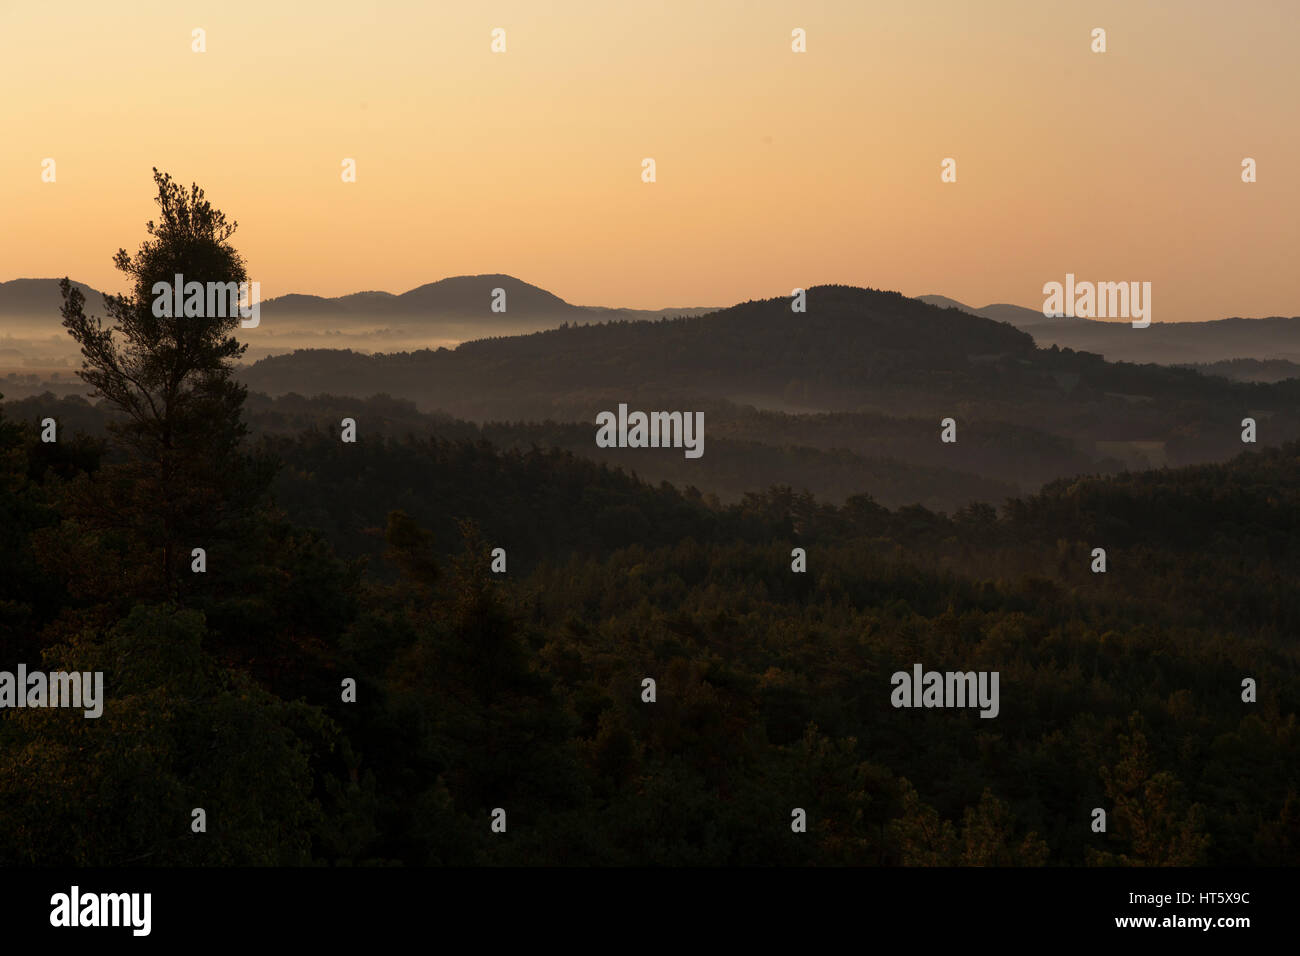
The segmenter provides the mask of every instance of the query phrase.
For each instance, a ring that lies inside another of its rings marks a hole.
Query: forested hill
[[[1243,419],[1255,419],[1257,444],[1272,445],[1300,438],[1300,379],[1269,384],[1234,382],[1184,369],[1108,362],[1094,354],[1037,348],[1027,333],[990,319],[881,291],[841,286],[809,288],[806,313],[794,313],[790,298],[751,301],[704,316],[570,326],[534,334],[466,342],[457,348],[371,355],[316,349],[265,359],[240,372],[251,389],[266,394],[367,398],[380,393],[414,402],[422,410],[477,421],[581,423],[585,433],[550,431],[544,443],[608,461],[620,458],[596,448],[591,427],[598,413],[626,401],[631,408],[702,411],[710,449],[696,462],[657,448],[628,451],[620,465],[734,500],[746,490],[787,483],[834,501],[864,491],[896,504],[922,500],[943,508],[976,498],[997,502],[1009,491],[1031,492],[1046,481],[1072,475],[1224,460],[1242,451]],[[958,426],[956,443],[939,442],[940,421],[951,416]]]
[[[851,393],[874,381],[890,381],[908,369],[929,368],[950,373],[980,368],[971,355],[1025,356],[1034,353],[1033,338],[1005,325],[951,310],[938,310],[900,295],[843,287],[809,289],[807,314],[792,314],[789,299],[752,301],[705,316],[646,322],[610,322],[465,343],[455,349],[368,356],[353,353],[311,350],[262,360],[243,373],[253,389],[275,395],[286,391],[370,394],[381,390],[452,411],[462,401],[494,399],[504,405],[567,394],[579,380],[587,390],[664,388],[693,394],[747,391],[780,397],[792,380]]]
[[[1109,363],[1091,354],[1036,349],[1031,336],[1008,325],[953,309],[941,309],[894,292],[824,285],[807,290],[807,313],[792,313],[790,298],[753,301],[703,316],[644,322],[610,322],[465,343],[456,348],[368,356],[347,351],[309,350],[263,359],[241,373],[250,388],[270,394],[392,394],[466,418],[589,420],[608,400],[638,395],[660,398],[716,397],[807,410],[878,410],[893,414],[956,415],[960,412],[1029,425],[1048,421],[1076,430],[1090,423],[1102,429],[1121,416],[1159,438],[1175,413],[1183,426],[1215,417],[1214,408],[1229,409],[1225,422],[1247,409],[1296,410],[1300,384],[1254,385],[1210,379],[1187,370]]]

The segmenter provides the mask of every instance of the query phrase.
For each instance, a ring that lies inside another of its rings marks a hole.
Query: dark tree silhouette
[[[247,390],[233,379],[234,363],[246,350],[233,335],[239,319],[237,309],[223,309],[221,314],[155,316],[154,283],[171,284],[178,274],[187,282],[243,283],[247,277],[243,257],[228,243],[237,226],[213,207],[197,184],[187,190],[154,168],[160,219],[147,225],[149,236],[134,257],[121,248],[114,263],[131,281],[130,293],[104,297],[108,322],[85,314],[84,297],[66,278],[61,282],[63,324],[80,345],[85,362],[77,374],[118,413],[110,429],[129,455],[124,468],[105,477],[76,515],[84,525],[134,534],[131,545],[162,593],[176,597],[179,566],[188,561],[191,549],[223,536],[222,527],[254,494],[260,478],[240,449],[246,430],[240,416]]]

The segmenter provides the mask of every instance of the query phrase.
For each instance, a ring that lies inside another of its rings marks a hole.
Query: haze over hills
[[[714,309],[698,307],[656,310],[640,310],[573,305],[544,289],[507,275],[487,274],[451,277],[425,284],[401,294],[371,291],[331,298],[297,294],[268,299],[263,304],[263,315],[277,317],[356,317],[378,319],[396,316],[434,321],[450,316],[476,320],[481,327],[512,328],[524,320],[526,325],[542,319],[549,322],[590,321],[619,317],[655,318],[661,315],[701,314]],[[505,292],[506,311],[495,311],[492,307],[496,288]]]
[[[362,434],[486,440],[501,448],[555,448],[733,501],[773,483],[807,489],[823,500],[840,501],[865,491],[891,507],[917,503],[949,511],[976,500],[994,503],[1065,476],[1221,460],[1241,451],[1241,419],[1254,417],[1264,446],[1300,437],[1300,381],[1252,385],[1161,366],[1108,362],[1094,354],[1036,346],[1030,333],[959,309],[942,308],[895,293],[841,286],[808,289],[807,313],[792,313],[788,297],[752,301],[699,316],[641,321],[624,318],[470,341],[455,347],[380,354],[309,348],[260,360],[239,373],[254,394],[269,396],[251,421],[256,430],[283,433],[310,427],[329,433],[345,416],[357,419]],[[633,409],[699,411],[705,415],[705,454],[691,461],[677,448],[597,448],[594,439],[595,415],[622,403]],[[957,423],[957,442],[940,442],[940,421],[951,416]],[[78,422],[85,413],[74,401],[56,410],[62,421]],[[32,416],[51,400],[27,399]]]
[[[949,511],[972,501],[994,502],[1069,475],[1221,460],[1241,451],[1241,419],[1257,418],[1261,445],[1300,437],[1300,380],[1272,384],[1288,364],[1213,366],[1245,381],[1233,382],[1187,369],[1109,362],[1098,355],[1035,345],[1044,317],[1016,306],[989,306],[986,316],[940,297],[908,298],[896,293],[842,286],[813,287],[804,313],[794,313],[786,296],[683,316],[575,306],[537,287],[499,274],[441,280],[404,293],[364,292],[335,298],[289,295],[263,303],[260,327],[241,333],[264,354],[240,373],[253,392],[280,397],[253,422],[258,430],[330,429],[344,416],[356,417],[369,434],[477,437],[504,448],[557,448],[732,501],[757,488],[783,483],[837,502],[864,491],[890,506],[918,503]],[[625,402],[633,409],[702,411],[706,418],[706,455],[692,462],[677,449],[599,449],[594,444],[594,415]],[[399,330],[422,347],[373,353],[353,348],[307,348],[266,356],[293,341],[384,344]],[[48,390],[58,395],[84,393],[85,388],[66,372],[64,381],[16,390],[12,379],[0,383],[10,400]],[[958,423],[958,442],[939,442],[939,421],[950,416]],[[15,291],[28,307],[40,301],[41,286],[29,281]],[[436,334],[458,329],[473,340],[438,348]],[[490,312],[493,288],[506,289],[507,313]],[[546,330],[511,334],[520,321]],[[76,421],[83,413],[66,404],[59,414]],[[1136,335],[1152,332],[1125,325],[1112,331]]]
[[[1193,369],[1204,374],[1223,377],[1234,381],[1249,382],[1274,383],[1291,378],[1300,378],[1300,364],[1284,359],[1261,359],[1239,358],[1207,363],[1190,363],[1181,367]]]
[[[1096,353],[1112,361],[1169,364],[1208,364],[1240,359],[1277,360],[1300,363],[1300,317],[1228,318],[1205,322],[1153,322],[1148,328],[1134,329],[1130,322],[1047,317],[1039,310],[1004,303],[975,308],[942,295],[923,295],[918,299],[943,308],[952,308],[1011,324],[1030,333],[1039,347],[1055,346]]]
[[[1091,402],[1116,401],[1130,424],[1146,421],[1140,407],[1158,401],[1201,401],[1205,396],[1267,402],[1277,393],[1265,387],[1212,382],[1185,370],[1107,362],[1093,354],[1037,348],[1030,333],[956,309],[943,309],[891,292],[840,286],[810,288],[807,313],[792,313],[787,297],[755,300],[700,316],[645,322],[615,321],[467,342],[456,348],[372,355],[314,349],[260,361],[243,373],[250,386],[272,394],[288,392],[368,395],[382,390],[467,417],[517,417],[531,410],[565,410],[568,394],[635,389],[728,400],[793,411],[862,412],[929,416],[961,403],[986,409],[985,418],[1052,423],[1079,418],[1079,410]]]
[[[713,307],[689,306],[651,310],[575,305],[544,289],[504,274],[447,277],[398,294],[382,291],[363,291],[333,298],[295,293],[264,300],[259,329],[244,331],[248,361],[305,348],[351,349],[362,352],[393,352],[452,346],[483,337],[524,334],[570,324],[701,315],[718,310]],[[925,295],[917,300],[1006,323],[1030,333],[1036,344],[1093,352],[1111,360],[1191,366],[1254,359],[1273,363],[1265,370],[1234,366],[1201,370],[1255,381],[1285,378],[1289,367],[1278,362],[1300,363],[1300,318],[1228,319],[1195,323],[1154,322],[1150,328],[1134,330],[1129,323],[1047,318],[1038,310],[1010,304],[996,304],[975,308],[942,295]],[[0,370],[59,368],[79,364],[79,354],[60,326],[58,280],[25,278],[0,282]],[[102,312],[102,292],[76,281],[93,311]],[[493,311],[494,289],[504,289],[506,311]]]
[[[62,302],[56,279],[37,279],[22,278],[0,282],[0,371],[44,381],[51,377],[53,369],[67,368],[77,363],[80,357],[78,348],[62,327],[60,309]],[[102,304],[102,293],[80,282],[73,283],[86,297],[88,302]],[[12,382],[6,386],[0,379],[0,392],[13,396],[15,389]]]
[[[248,360],[308,347],[348,348],[369,352],[455,345],[468,339],[530,332],[570,323],[702,314],[713,310],[705,307],[644,310],[574,305],[545,290],[504,274],[448,277],[398,294],[381,291],[365,291],[332,298],[294,293],[262,301],[259,328],[241,333],[249,345]],[[60,326],[58,279],[19,279],[0,283],[0,318],[6,335],[0,346],[16,353],[0,355],[0,368],[28,366],[53,367],[78,361],[78,352]],[[102,315],[103,293],[81,283],[74,283],[85,295],[89,310]],[[505,311],[493,310],[496,289],[503,289]]]
[[[915,469],[946,469],[950,480],[931,500],[957,499],[963,474],[975,498],[979,481],[1027,490],[1060,476],[1223,459],[1241,450],[1241,419],[1257,417],[1264,445],[1299,437],[1300,381],[1273,385],[1236,383],[1186,370],[1108,362],[1096,355],[1036,346],[1030,333],[958,309],[943,309],[896,293],[840,286],[808,289],[808,312],[793,315],[788,297],[752,301],[702,316],[645,322],[616,321],[464,343],[457,348],[375,355],[313,349],[261,360],[241,373],[251,389],[271,395],[393,396],[413,402],[422,410],[474,421],[555,422],[537,428],[533,439],[589,457],[615,461],[618,452],[595,449],[593,426],[596,414],[625,402],[633,409],[705,410],[708,452],[698,462],[685,462],[677,449],[642,449],[628,457],[640,474],[730,495],[778,481],[798,485],[801,473],[814,493],[837,501],[852,488],[852,479],[831,478],[827,455],[868,477],[867,462],[893,461]],[[956,418],[960,434],[955,445],[939,442],[939,421]],[[804,470],[778,465],[769,449],[804,460]]]

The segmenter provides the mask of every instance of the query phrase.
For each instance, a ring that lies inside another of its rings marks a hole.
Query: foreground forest
[[[109,701],[99,721],[58,710],[9,711],[0,723],[0,835],[3,863],[781,863],[1244,864],[1300,862],[1300,695],[1294,635],[1300,623],[1300,445],[1246,454],[1227,464],[1061,482],[1034,496],[942,515],[917,507],[885,510],[863,494],[836,508],[781,487],[726,508],[556,451],[502,452],[479,440],[374,438],[349,445],[322,431],[259,438],[248,457],[264,468],[265,494],[243,501],[224,526],[194,530],[208,546],[207,573],[179,577],[170,595],[150,583],[155,555],[136,546],[150,508],[120,489],[112,514],[101,491],[131,466],[104,440],[79,437],[43,444],[30,423],[5,419],[0,640],[4,659],[105,671]],[[1001,671],[1001,715],[891,708],[889,675],[912,666]],[[201,836],[188,829],[191,807],[205,807],[213,827]],[[1092,833],[1089,812],[1099,805],[1112,813],[1108,834]],[[1107,574],[1092,574],[1090,552],[1100,545],[1110,556]],[[490,547],[507,549],[508,573],[490,573]],[[508,835],[490,833],[489,813],[507,808]],[[790,831],[791,807],[808,811],[808,834]],[[791,572],[791,548],[807,549],[808,572]],[[1259,703],[1241,702],[1244,676],[1258,681]],[[357,703],[341,702],[342,678],[358,680]],[[657,702],[640,699],[645,676],[657,679]]]
[[[1300,863],[1300,669],[1300,442],[1243,453],[1228,462],[1058,480],[1035,492],[945,510],[877,503],[866,486],[832,503],[785,484],[725,502],[684,482],[655,484],[563,448],[566,425],[484,425],[423,413],[386,397],[355,401],[358,440],[340,440],[337,398],[251,397],[236,377],[235,320],[158,317],[149,308],[151,282],[178,272],[233,283],[246,277],[226,220],[203,197],[156,172],[160,216],[137,254],[116,259],[135,291],[105,301],[110,325],[86,314],[83,293],[65,282],[63,321],[86,358],[82,374],[98,401],[33,397],[0,408],[0,666],[104,672],[103,716],[36,706],[0,712],[0,864],[180,864],[415,865],[444,864],[1252,865]],[[891,705],[891,674],[924,668],[1000,673],[1000,709],[991,720],[972,709],[899,709]],[[1286,403],[1290,388],[1220,384],[1214,389]],[[812,423],[830,441],[850,427],[832,415]],[[1196,374],[1171,371],[1166,386],[1189,393]],[[794,809],[806,811],[806,833],[791,827]],[[1033,349],[1007,330],[1008,349]]]

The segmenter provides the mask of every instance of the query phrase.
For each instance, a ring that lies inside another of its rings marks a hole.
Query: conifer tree
[[[234,338],[239,316],[237,309],[202,308],[203,315],[177,315],[175,308],[155,309],[155,282],[172,287],[177,275],[185,282],[239,284],[248,280],[244,260],[229,242],[238,225],[212,206],[197,184],[187,190],[154,168],[160,218],[147,224],[148,237],[134,256],[121,248],[113,262],[131,283],[127,294],[104,296],[107,320],[85,314],[84,296],[65,278],[61,283],[63,324],[81,347],[84,360],[78,374],[116,414],[110,429],[127,461],[104,472],[71,503],[70,516],[82,530],[114,538],[116,573],[87,584],[89,593],[124,592],[140,596],[178,598],[193,546],[209,547],[238,536],[235,526],[260,493],[270,475],[241,449],[246,429],[240,416],[247,390],[234,379],[235,362],[247,349]],[[86,555],[65,570],[78,577],[94,577],[94,558]]]

